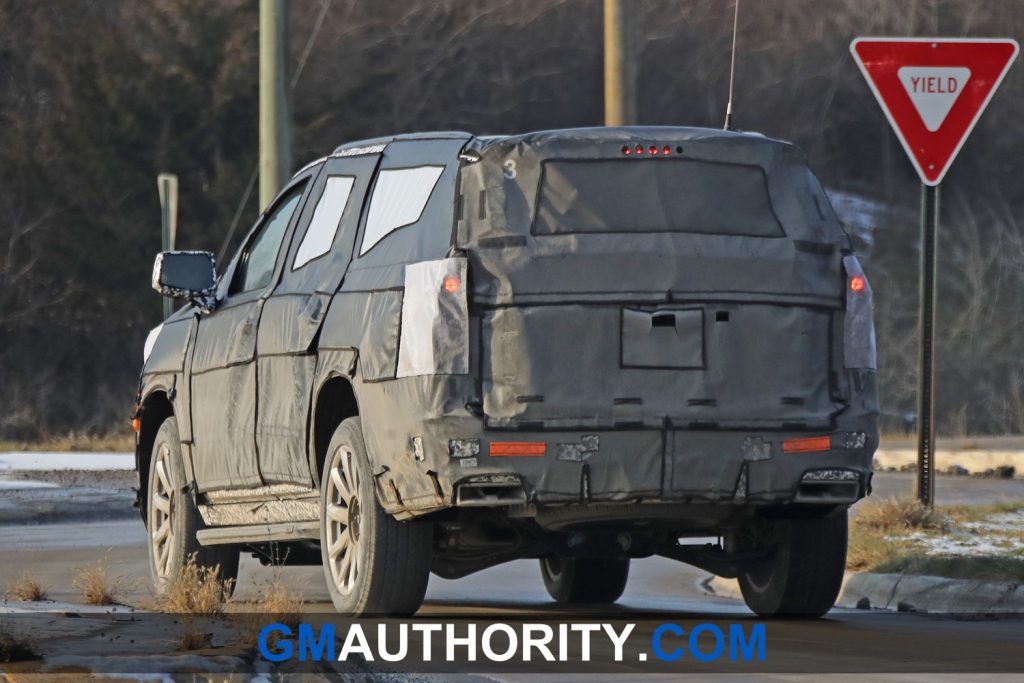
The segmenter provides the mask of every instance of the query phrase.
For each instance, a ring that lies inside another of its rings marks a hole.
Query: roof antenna
[[[738,20],[739,0],[734,0],[734,21],[732,41],[729,82],[729,90],[725,121],[724,126],[724,130],[734,130],[732,123],[733,96],[737,37]]]

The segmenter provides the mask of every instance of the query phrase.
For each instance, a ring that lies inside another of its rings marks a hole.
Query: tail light
[[[843,258],[843,266],[847,283],[846,292],[846,309],[844,323],[844,361],[847,368],[864,368],[873,369],[877,368],[875,333],[873,319],[872,289],[856,257],[849,254]]]
[[[829,435],[801,438],[787,439],[782,442],[782,448],[784,453],[803,453],[827,451],[831,449],[831,439]]]
[[[458,276],[450,275],[445,277],[442,283],[442,287],[443,291],[449,294],[455,294],[461,289],[462,283],[461,279]]]
[[[546,442],[491,442],[489,446],[489,456],[494,457],[544,457],[546,454]]]
[[[469,372],[469,322],[466,286],[469,265],[465,258],[458,257],[408,264],[405,269],[404,293],[402,304],[397,377],[446,374],[465,374]]]

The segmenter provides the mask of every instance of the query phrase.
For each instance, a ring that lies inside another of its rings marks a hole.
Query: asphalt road
[[[816,621],[773,621],[768,624],[767,645],[773,668],[805,672],[819,667],[849,671],[906,672],[1001,671],[1024,672],[1024,619],[963,620],[916,614],[835,609],[824,619]],[[446,620],[455,617],[501,620],[532,619],[578,621],[614,618],[638,622],[637,636],[648,636],[656,624],[668,621],[685,624],[706,621],[753,623],[756,618],[738,601],[709,594],[702,584],[707,574],[670,560],[654,558],[634,562],[625,595],[613,609],[566,608],[553,604],[544,590],[535,561],[519,561],[496,567],[453,582],[431,577],[425,604],[417,616],[422,619]],[[36,548],[10,549],[11,533],[0,536],[5,575],[30,571],[49,587],[52,600],[71,602],[79,600],[70,586],[78,566],[104,556],[109,561],[112,575],[125,575],[126,601],[144,605],[147,599],[145,546],[141,523],[123,521],[92,525],[59,525],[35,528]],[[320,567],[285,568],[283,575],[289,585],[304,592],[309,612],[328,612],[330,608]],[[262,586],[273,578],[273,571],[245,557],[236,599],[241,602],[258,599]],[[616,680],[651,671],[648,664],[628,661],[619,668]],[[717,671],[712,664],[693,669],[707,673]],[[500,674],[499,679],[520,680],[516,674]]]
[[[810,670],[827,662],[833,670],[910,671],[950,672],[959,670],[1024,672],[1024,619],[962,620],[925,615],[836,609],[820,621],[776,621],[769,624],[768,643],[774,665],[784,668]],[[130,604],[144,604],[150,599],[144,530],[138,517],[86,523],[0,526],[0,560],[3,578],[30,573],[47,586],[50,599],[71,604],[81,600],[71,585],[81,566],[103,558],[109,563],[111,576],[122,576],[123,599]],[[545,593],[536,561],[517,561],[453,581],[432,577],[420,618],[467,617],[485,619],[528,619],[575,620],[598,617],[596,611],[556,606]],[[709,576],[691,567],[659,557],[634,562],[625,595],[613,609],[602,608],[600,616],[638,621],[640,632],[664,621],[753,620],[753,615],[738,601],[711,594],[702,584]],[[939,477],[937,499],[949,503],[975,503],[1024,498],[1024,481]],[[281,570],[286,583],[304,594],[309,612],[327,612],[331,610],[320,567],[297,567]],[[243,604],[258,598],[275,573],[250,557],[244,557],[235,599]],[[875,495],[909,494],[914,479],[910,474],[876,474]],[[650,670],[646,664],[623,664],[618,680]]]

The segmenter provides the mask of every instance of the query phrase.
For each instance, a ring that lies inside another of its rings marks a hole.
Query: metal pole
[[[169,207],[167,202],[161,202],[161,207],[162,251],[172,251],[174,246],[170,231]],[[169,318],[173,311],[173,299],[168,296],[162,297],[163,309],[163,320]],[[166,178],[161,178],[161,195],[164,196],[169,192],[169,182]]]
[[[916,480],[916,492],[919,502],[930,508],[934,506],[935,448],[934,399],[935,368],[934,363],[936,293],[937,230],[939,210],[939,187],[922,185],[921,225],[920,298],[920,380],[918,398],[918,460]]]
[[[628,0],[604,0],[604,74],[605,126],[631,125],[636,123],[636,87],[632,17],[627,10]]]
[[[178,203],[178,179],[176,175],[162,172],[158,177],[158,192],[161,209],[161,233],[162,251],[174,251],[176,242],[177,213]],[[173,313],[174,301],[172,297],[164,296],[163,301],[163,310],[165,320]]]
[[[291,160],[290,120],[286,87],[286,6],[284,0],[260,0],[260,62],[259,85],[260,106],[259,117],[260,149],[260,210],[266,208],[290,176]]]

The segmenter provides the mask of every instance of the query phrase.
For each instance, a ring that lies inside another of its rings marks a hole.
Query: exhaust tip
[[[517,477],[503,474],[477,476],[460,482],[456,487],[455,505],[459,507],[485,507],[508,506],[523,504],[527,502],[526,493],[521,482]]]
[[[804,472],[793,502],[806,503],[832,504],[851,503],[855,502],[860,498],[861,486],[860,474],[856,471],[844,469],[821,469]]]

